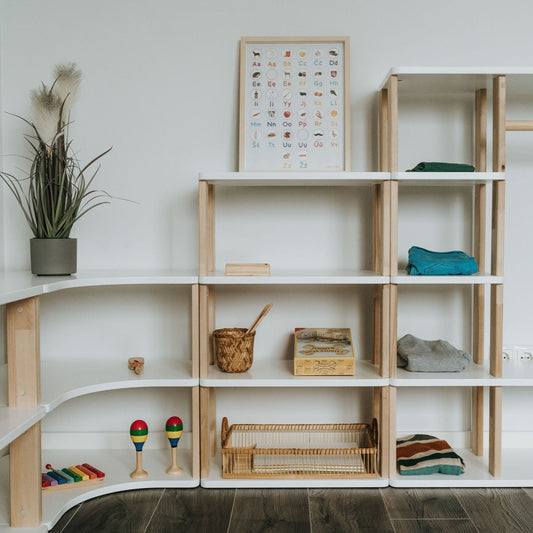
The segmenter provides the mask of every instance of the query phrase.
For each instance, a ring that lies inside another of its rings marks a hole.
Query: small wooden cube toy
[[[138,375],[142,373],[144,368],[144,358],[142,357],[132,357],[128,359],[128,368]]]

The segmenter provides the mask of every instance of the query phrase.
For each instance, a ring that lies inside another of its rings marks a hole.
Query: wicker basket
[[[237,424],[228,429],[228,421],[225,417],[222,422],[222,478],[274,479],[327,478],[377,478],[377,451],[378,447],[377,422],[374,418],[371,424]]]
[[[247,371],[252,365],[253,359],[253,348],[255,331],[246,335],[246,328],[225,328],[212,331],[215,344],[215,352],[218,366],[222,371],[230,373],[239,373]]]

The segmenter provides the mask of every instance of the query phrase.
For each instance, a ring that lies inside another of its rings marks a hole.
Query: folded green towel
[[[407,172],[474,172],[475,168],[471,165],[455,163],[435,162],[422,162]]]

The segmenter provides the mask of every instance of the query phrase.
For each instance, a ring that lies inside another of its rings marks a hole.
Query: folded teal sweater
[[[407,172],[474,172],[475,168],[471,165],[455,163],[435,162],[422,162]]]
[[[437,252],[432,251],[416,246],[409,248],[408,257],[408,263],[406,269],[407,273],[411,275],[469,275],[478,272],[478,266],[474,258],[461,251]]]

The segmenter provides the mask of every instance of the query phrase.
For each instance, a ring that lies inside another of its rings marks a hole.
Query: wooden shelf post
[[[199,270],[201,276],[205,276],[209,273],[213,273],[215,266],[215,215],[214,186],[209,184],[204,180],[199,180]]]
[[[40,377],[39,297],[34,297],[8,304],[6,309],[8,382],[8,401],[10,407],[34,407],[39,405],[41,400]],[[15,527],[36,527],[40,525],[42,516],[41,483],[41,431],[40,421],[10,444],[10,526]]]
[[[505,172],[505,125],[506,103],[506,76],[496,76],[493,81],[493,172]],[[504,256],[504,223],[505,183],[502,179],[493,183],[492,189],[492,224],[491,247],[491,273],[496,276],[503,276]],[[503,339],[503,284],[491,285],[491,309],[490,354],[490,374],[496,377],[502,377]],[[501,436],[502,426],[502,387],[490,387],[489,410],[489,472],[494,476],[501,476],[501,470],[502,440]]]
[[[486,272],[486,248],[485,244],[486,236],[486,184],[479,184],[474,186],[474,230],[473,239],[474,256],[478,265],[479,272]],[[475,168],[477,172],[486,172],[487,164],[487,89],[479,89],[475,94],[475,137],[474,141],[475,153]],[[480,365],[484,364],[485,305],[485,285],[474,285],[473,292],[473,338],[472,342],[473,362]],[[483,419],[484,393],[483,387],[472,387],[472,415],[471,444],[472,452],[479,456],[483,456],[483,433],[484,423]]]

